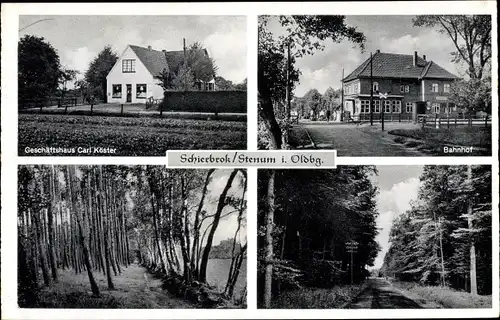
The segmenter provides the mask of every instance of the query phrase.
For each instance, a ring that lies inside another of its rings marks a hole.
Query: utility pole
[[[341,89],[341,114],[340,121],[343,122],[344,112],[344,89],[343,85],[344,73],[344,69],[342,69]]]
[[[373,61],[373,56],[371,52],[370,55],[370,107],[369,105],[370,111],[370,125],[373,126],[373,67],[372,69]]]

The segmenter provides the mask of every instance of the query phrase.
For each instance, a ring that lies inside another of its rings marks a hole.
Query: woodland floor
[[[116,290],[108,290],[106,278],[102,273],[98,272],[93,273],[101,292],[101,297],[92,297],[86,271],[76,275],[72,270],[59,270],[59,281],[55,283],[49,288],[42,289],[38,294],[39,302],[33,307],[46,308],[124,308],[137,309],[160,308],[168,309],[169,308],[195,308],[196,306],[182,299],[176,297],[161,288],[161,280],[156,278],[143,267],[136,264],[132,264],[127,268],[122,268],[122,274],[117,276],[113,276],[113,282]]]

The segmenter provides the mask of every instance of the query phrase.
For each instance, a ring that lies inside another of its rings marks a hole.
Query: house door
[[[131,102],[132,100],[132,86],[131,84],[127,84],[126,87],[127,88],[126,95],[127,93],[126,98],[126,102]]]

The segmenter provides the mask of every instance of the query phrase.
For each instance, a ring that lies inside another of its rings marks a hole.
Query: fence
[[[21,110],[33,108],[39,108],[41,109],[46,107],[50,107],[57,106],[58,108],[63,107],[67,107],[76,106],[84,103],[83,97],[76,97],[70,96],[65,98],[57,97],[48,97],[44,99],[34,100],[27,100],[19,99],[18,104],[18,108]]]
[[[163,101],[160,105],[161,111],[175,111],[196,112],[219,113],[247,113],[247,91],[184,91],[165,91]]]
[[[470,115],[465,115],[452,117],[437,114],[433,115],[419,115],[418,121],[422,128],[455,128],[461,126],[473,127],[471,126],[479,127],[481,126],[486,127],[491,126],[491,118],[487,116],[482,117],[469,114]]]
[[[412,120],[412,116],[411,114],[391,113],[384,113],[384,122],[411,122]],[[370,113],[362,113],[358,115],[357,114],[359,121],[370,121]],[[373,121],[376,122],[380,122],[382,118],[382,114],[378,113],[373,113]]]

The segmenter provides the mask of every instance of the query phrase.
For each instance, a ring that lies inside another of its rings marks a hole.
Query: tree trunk
[[[226,196],[239,169],[234,169],[231,173],[223,190],[219,197],[218,202],[217,209],[214,218],[213,224],[207,239],[207,242],[204,249],[200,267],[200,273],[199,280],[202,282],[206,282],[206,271],[207,267],[213,239],[216,229],[217,229],[222,211],[226,205]]]
[[[106,195],[104,195],[102,166],[99,166],[99,190],[101,201],[101,207],[103,211],[103,218],[102,216],[103,223],[103,227],[104,235],[103,233],[104,245],[105,265],[107,278],[108,290],[114,290],[115,288],[112,279],[110,269],[110,255],[108,239],[108,225],[107,221],[108,217],[107,210]]]
[[[475,242],[473,237],[471,237],[470,250],[470,285],[471,291],[470,289],[471,294],[478,295],[477,287],[476,264]],[[467,213],[468,217],[468,227],[470,230],[473,229],[472,215],[473,211],[472,205],[473,201],[471,196],[468,201]],[[468,185],[472,188],[472,166],[468,164],[467,169],[467,175]]]
[[[265,245],[264,244],[265,252],[265,265],[264,288],[263,303],[264,301],[264,308],[271,308],[272,290],[273,259],[273,234],[272,236],[274,219],[275,203],[275,192],[274,188],[275,178],[275,171],[271,170],[269,173],[269,177],[267,193],[267,199],[268,209],[266,213],[265,224],[266,222]]]
[[[260,102],[259,114],[260,114],[262,120],[265,127],[269,134],[269,140],[270,138],[269,145],[270,149],[281,149],[282,138],[282,134],[280,126],[277,122],[275,117],[273,104],[271,99],[265,96]]]

